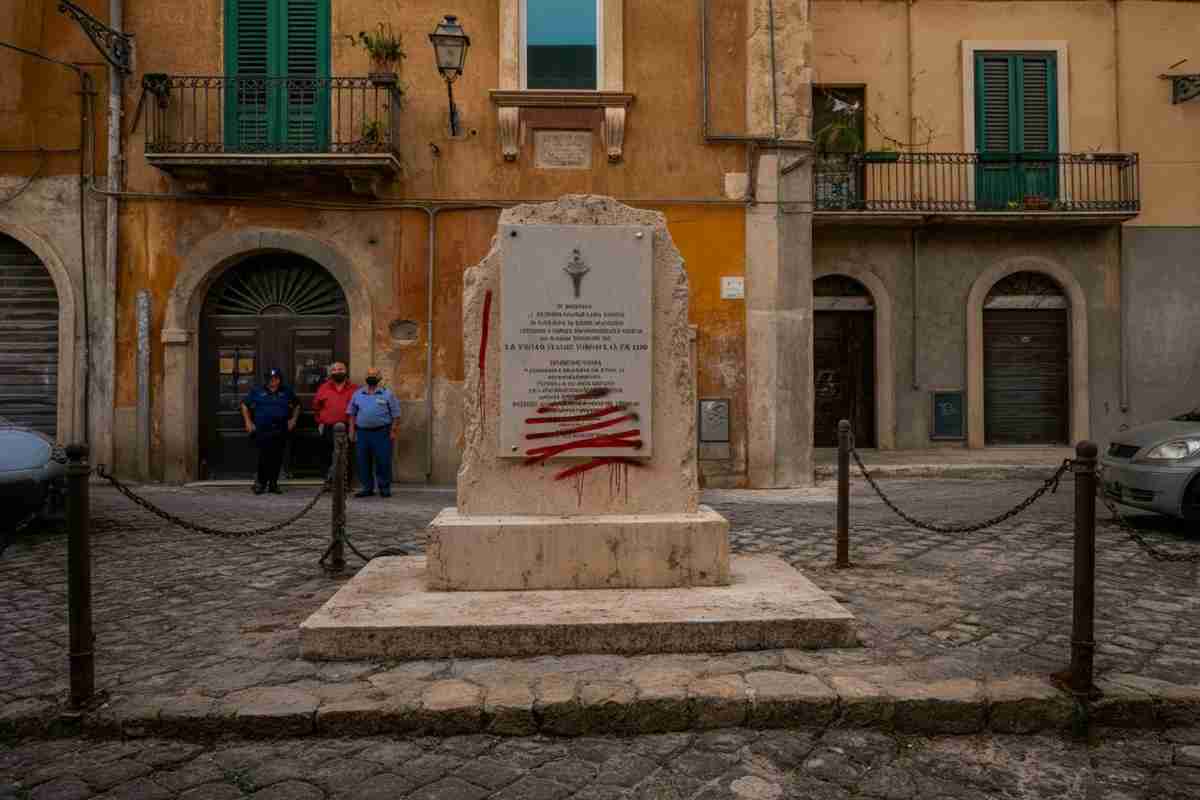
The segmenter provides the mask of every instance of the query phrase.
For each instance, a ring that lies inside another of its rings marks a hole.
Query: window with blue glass
[[[525,89],[571,89],[598,90],[599,60],[599,0],[523,0],[523,16]]]

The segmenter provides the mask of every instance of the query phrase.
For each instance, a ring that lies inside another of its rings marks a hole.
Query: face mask
[[[377,377],[373,376],[366,379],[366,383],[370,386],[374,387],[378,385],[381,380]]]
[[[346,375],[343,373],[333,373],[331,376],[332,381],[336,383],[341,383],[345,381]]]

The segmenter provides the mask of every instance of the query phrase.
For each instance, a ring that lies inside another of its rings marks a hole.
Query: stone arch
[[[80,374],[79,360],[83,353],[76,348],[77,320],[75,282],[63,259],[51,244],[29,228],[15,223],[0,220],[0,233],[13,238],[28,248],[37,256],[52,278],[58,296],[59,312],[58,341],[58,395],[56,399],[56,420],[57,440],[69,444],[82,432],[81,422],[84,412],[84,393],[75,377]]]
[[[871,293],[875,309],[874,331],[875,339],[875,404],[877,445],[879,449],[894,449],[896,445],[895,366],[895,334],[894,301],[885,284],[869,267],[858,265],[841,265],[837,269],[813,271],[813,280],[834,275],[842,275],[858,281]]]
[[[1087,304],[1083,289],[1070,271],[1053,261],[1039,257],[1028,256],[1007,260],[990,268],[977,277],[970,290],[967,306],[967,373],[968,447],[982,449],[985,445],[983,328],[983,310],[989,293],[995,284],[1009,275],[1019,272],[1032,272],[1046,274],[1059,285],[1067,298],[1070,329],[1070,417],[1069,426],[1072,443],[1088,439],[1090,398],[1088,375],[1089,366]]]
[[[164,479],[168,481],[186,481],[198,475],[199,344],[197,335],[202,307],[210,287],[226,270],[248,257],[266,252],[288,252],[303,256],[322,266],[338,281],[346,296],[350,314],[350,358],[353,363],[365,366],[373,362],[373,315],[369,286],[353,261],[328,244],[304,232],[269,228],[250,227],[226,232],[214,233],[198,242],[185,257],[167,300],[161,337],[164,347],[163,372],[162,437],[164,456]]]

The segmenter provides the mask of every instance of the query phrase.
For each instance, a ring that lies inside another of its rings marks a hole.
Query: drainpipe
[[[439,208],[424,207],[428,217],[428,253],[426,293],[427,297],[427,348],[425,381],[426,385],[426,483],[432,483],[433,464],[434,422],[433,395],[434,335],[434,296],[436,268],[436,224]]]
[[[918,229],[914,227],[911,231],[911,258],[912,280],[912,304],[911,308],[912,320],[912,386],[913,390],[919,390],[920,386],[918,370],[919,340],[918,326],[919,322],[919,273],[920,263],[919,258]]]
[[[100,352],[107,355],[100,361],[104,372],[97,371],[96,379],[112,386],[115,374],[115,319],[119,246],[118,236],[119,222],[119,198],[110,194],[106,199],[106,245],[102,311],[97,320],[102,323],[103,339],[100,345]],[[107,132],[107,165],[109,190],[119,192],[123,186],[121,141],[123,100],[123,74],[110,63],[108,67],[109,101]],[[98,453],[94,451],[94,460],[102,462],[106,459],[111,463],[115,455],[115,443],[113,433],[113,395],[106,391],[107,407],[99,409],[101,427],[107,429],[100,439],[107,442],[107,452]],[[123,0],[109,0],[109,26],[120,33],[123,29]]]
[[[1120,368],[1119,405],[1121,413],[1128,414],[1130,407],[1129,381],[1128,324],[1127,302],[1129,295],[1128,279],[1124,259],[1123,224],[1118,223],[1117,228],[1117,264],[1120,291],[1119,300],[1119,338]],[[1119,12],[1117,0],[1112,1],[1113,26],[1114,72],[1114,102],[1115,146],[1117,152],[1122,152],[1121,109],[1121,58]]]

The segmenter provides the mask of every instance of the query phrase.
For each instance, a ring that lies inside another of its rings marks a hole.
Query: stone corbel
[[[625,134],[626,108],[622,106],[604,108],[605,117],[603,130],[608,159],[610,163],[617,163],[622,160]]]
[[[504,160],[511,162],[517,160],[519,153],[520,113],[520,107],[499,107],[498,113],[500,144]]]

